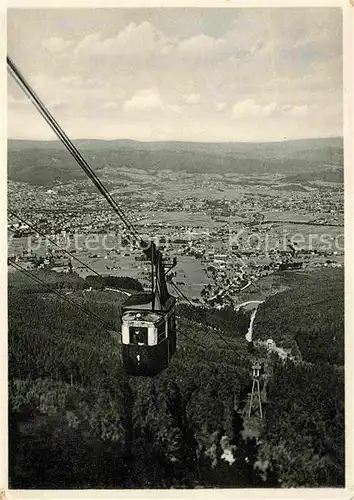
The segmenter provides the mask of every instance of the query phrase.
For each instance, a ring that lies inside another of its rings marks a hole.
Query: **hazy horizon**
[[[235,144],[265,144],[304,141],[309,141],[339,139],[344,139],[344,135],[336,135],[338,136],[318,137],[305,137],[293,139],[286,139],[271,141],[273,140],[265,141],[226,141],[228,140],[223,141],[203,140],[205,141],[189,140],[168,139],[162,140],[155,139],[147,140],[139,140],[125,137],[113,139],[109,139],[94,137],[90,138],[84,137],[79,137],[72,140],[76,142],[83,141],[95,141],[110,142],[121,141],[145,143],[155,143],[173,142],[186,143],[226,144],[230,143]],[[54,137],[53,139],[27,139],[12,137],[7,137],[8,141],[37,142],[61,142],[59,138]]]

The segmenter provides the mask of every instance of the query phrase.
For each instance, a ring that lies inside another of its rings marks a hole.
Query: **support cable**
[[[19,271],[30,279],[34,281],[38,284],[44,285],[48,290],[56,295],[73,306],[92,318],[102,325],[103,328],[109,332],[112,332],[112,327],[103,321],[102,318],[97,315],[76,302],[71,300],[65,294],[61,293],[40,278],[36,276],[30,271],[25,268],[19,264],[9,259],[8,263],[17,270]]]
[[[180,296],[183,299],[187,300],[188,304],[189,303],[193,308],[194,306],[190,300],[180,291],[179,287],[172,282],[171,283],[172,285],[176,291]],[[228,347],[233,348],[233,347],[224,337],[221,333],[216,330],[215,331],[215,332],[223,341]]]
[[[7,66],[11,75],[25,93],[48,124],[69,152],[84,171],[120,218],[135,240],[139,245],[142,241],[131,222],[130,223],[117,203],[88,164],[76,147],[66,134],[52,115],[25,79],[15,64],[8,55],[7,57]]]
[[[16,218],[29,227],[38,234],[49,241],[52,244],[56,246],[65,253],[73,259],[102,279],[105,277],[99,273],[90,266],[82,261],[70,252],[62,247],[42,232],[32,224],[27,221],[14,212],[8,208],[8,213]],[[122,289],[117,288],[117,291],[127,294]]]

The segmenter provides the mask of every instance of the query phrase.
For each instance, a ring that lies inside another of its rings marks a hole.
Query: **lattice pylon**
[[[249,417],[251,416],[254,404],[255,401],[256,405],[256,412],[258,409],[260,418],[263,418],[262,405],[260,388],[259,379],[257,378],[253,378],[251,395],[249,409]],[[255,394],[256,392],[256,396],[255,398]]]

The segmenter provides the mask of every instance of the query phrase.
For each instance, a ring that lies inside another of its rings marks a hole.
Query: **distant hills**
[[[198,173],[236,173],[247,175],[274,173],[291,176],[305,174],[313,179],[321,179],[322,173],[337,171],[333,174],[324,174],[328,177],[340,179],[343,165],[343,139],[339,137],[330,138],[297,140],[267,143],[206,143],[169,141],[163,142],[142,142],[123,139],[110,141],[81,139],[74,142],[90,164],[96,169],[107,167],[114,169],[128,167],[146,170],[152,173],[158,169],[167,169],[173,171],[184,171]],[[85,178],[83,173],[59,141],[30,141],[9,139],[8,144],[8,175],[10,179],[35,184],[50,184],[58,180],[65,181]]]
[[[139,149],[157,151],[165,150],[176,151],[191,151],[215,153],[236,152],[253,152],[272,153],[276,152],[285,154],[296,153],[301,153],[322,150],[326,147],[343,149],[343,137],[289,140],[274,142],[200,142],[174,141],[139,141],[127,139],[106,140],[98,139],[79,139],[73,141],[78,148],[83,150],[92,149]],[[63,149],[60,140],[45,141],[35,140],[26,140],[8,139],[8,149],[31,149],[35,148],[48,149]]]
[[[328,168],[320,172],[305,172],[290,176],[283,179],[284,182],[298,182],[305,183],[317,180],[321,180],[325,182],[335,182],[344,183],[344,170],[337,168]]]

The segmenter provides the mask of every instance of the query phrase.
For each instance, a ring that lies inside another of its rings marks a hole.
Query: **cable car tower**
[[[257,412],[261,419],[263,418],[262,405],[260,389],[260,381],[259,383],[261,366],[259,363],[255,363],[252,367],[252,389],[249,407],[249,411],[248,416],[251,417],[253,411]],[[253,406],[256,406],[255,410],[254,410]],[[256,405],[253,404],[256,403]]]

